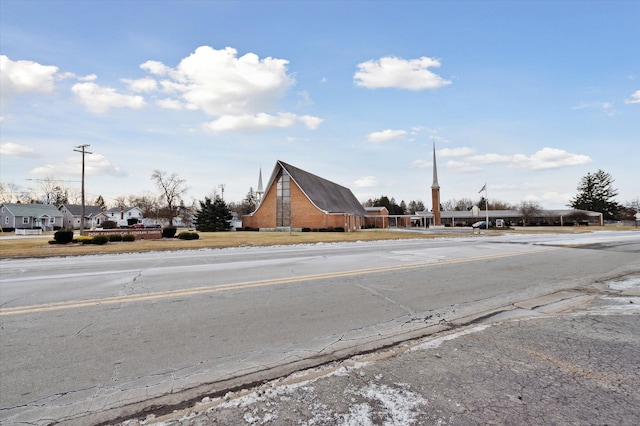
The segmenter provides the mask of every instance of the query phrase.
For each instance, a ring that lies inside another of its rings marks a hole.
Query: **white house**
[[[137,207],[115,207],[117,208],[112,208],[98,214],[95,217],[98,224],[102,224],[106,220],[116,222],[118,227],[131,225],[143,222],[143,211]]]

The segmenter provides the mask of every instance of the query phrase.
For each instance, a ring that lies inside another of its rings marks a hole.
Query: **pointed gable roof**
[[[69,213],[75,216],[80,216],[82,213],[82,205],[74,204],[63,204],[59,208],[65,207]],[[94,216],[102,212],[101,206],[93,205],[85,205],[85,216],[88,217]]]
[[[41,217],[45,216],[50,217],[62,217],[62,214],[54,205],[48,204],[14,203],[2,203],[3,208],[4,207],[16,217]]]
[[[346,213],[366,216],[366,211],[350,190],[345,187],[278,160],[268,184],[267,189],[272,186],[281,169],[285,170],[296,184],[313,204],[319,209],[329,213]]]

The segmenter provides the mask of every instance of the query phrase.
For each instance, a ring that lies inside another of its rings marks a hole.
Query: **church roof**
[[[281,161],[277,161],[274,171],[267,186],[267,191],[274,183],[281,169],[284,169],[312,203],[319,209],[329,213],[346,213],[364,216],[367,214],[365,209],[349,189],[345,187],[320,177]]]

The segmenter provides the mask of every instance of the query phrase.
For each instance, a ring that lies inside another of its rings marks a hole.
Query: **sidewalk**
[[[472,424],[547,425],[569,424],[582,425],[638,425],[640,421],[640,275],[625,281],[604,284],[598,289],[573,299],[573,303],[557,304],[531,309],[523,307],[450,332],[439,334],[385,351],[358,357],[328,366],[305,371],[267,383],[259,387],[226,395],[222,398],[205,398],[195,407],[163,416],[150,416],[143,420],[127,420],[122,425],[379,425],[468,425]]]

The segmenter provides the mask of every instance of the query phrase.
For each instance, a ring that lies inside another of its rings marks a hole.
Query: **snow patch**
[[[417,424],[419,415],[418,409],[422,406],[426,406],[427,402],[423,397],[409,390],[407,385],[402,385],[400,389],[396,389],[389,386],[372,383],[359,390],[350,391],[365,398],[370,402],[357,404],[350,407],[349,413],[342,416],[340,424],[345,425],[375,425],[380,419],[384,419],[382,425],[406,425]]]
[[[482,331],[491,326],[489,325],[481,325],[475,327],[464,330],[451,334],[433,339],[426,342],[413,347],[410,349],[411,351],[420,350],[425,350],[429,349],[438,348],[443,343],[447,341],[452,340],[470,334]]]
[[[640,286],[640,277],[632,277],[619,281],[615,281],[608,283],[608,287],[613,290],[627,290],[635,288]]]

